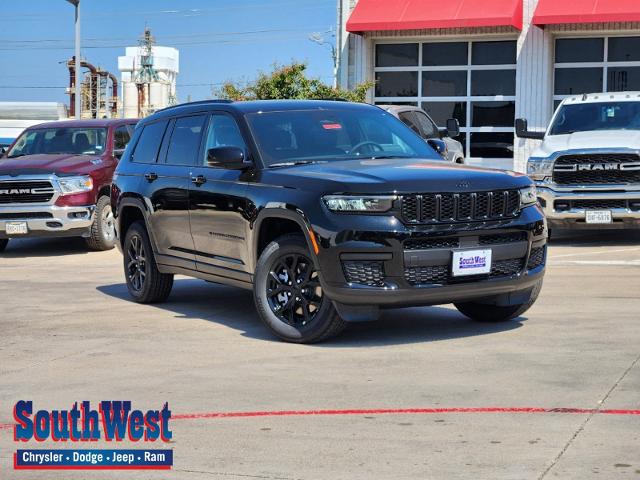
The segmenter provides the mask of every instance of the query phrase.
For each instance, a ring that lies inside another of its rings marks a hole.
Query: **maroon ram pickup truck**
[[[104,119],[93,120],[60,121],[41,124],[27,128],[0,159],[0,252],[4,251],[10,238],[59,236],[68,237],[76,236],[85,238],[90,249],[107,250],[115,246],[115,232],[110,203],[110,187],[114,170],[135,128],[137,119]]]

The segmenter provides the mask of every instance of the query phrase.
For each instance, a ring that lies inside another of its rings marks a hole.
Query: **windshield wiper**
[[[373,159],[403,159],[414,158],[409,156],[403,155],[380,155],[378,156],[373,156],[368,158]]]
[[[16,158],[28,155],[25,153],[20,153],[18,154],[5,157],[8,158]]]
[[[296,161],[286,162],[277,163],[269,165],[269,168],[285,167],[292,166],[310,164],[316,163],[320,163],[319,161],[307,160],[300,160]]]

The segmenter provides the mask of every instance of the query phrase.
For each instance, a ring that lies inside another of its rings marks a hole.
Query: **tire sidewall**
[[[276,335],[288,341],[305,343],[321,337],[327,329],[336,313],[331,301],[325,296],[319,311],[310,325],[303,327],[294,327],[279,319],[271,309],[267,296],[267,283],[271,269],[279,257],[289,254],[303,254],[313,262],[309,251],[303,238],[295,236],[289,236],[277,240],[268,245],[261,255],[259,259],[254,280],[254,299],[259,315],[267,327]]]
[[[94,222],[95,222],[94,228],[97,235],[96,242],[101,250],[108,250],[114,248],[116,239],[114,234],[111,239],[107,238],[106,233],[102,219],[105,210],[107,209],[111,210],[111,206],[109,197],[103,196],[99,198],[99,199],[96,205],[96,209]]]

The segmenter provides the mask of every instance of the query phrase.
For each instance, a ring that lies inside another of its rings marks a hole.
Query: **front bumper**
[[[366,230],[360,226],[357,218],[348,219],[342,226],[352,225],[352,230],[341,230],[331,239],[322,239],[323,248],[318,256],[324,293],[336,304],[342,316],[353,321],[374,318],[377,310],[384,308],[433,305],[477,300],[502,305],[521,303],[526,300],[533,287],[544,275],[546,256],[546,226],[543,214],[538,207],[527,207],[517,219],[452,225],[404,227],[390,220],[388,230],[384,230],[385,218],[376,218],[378,228]],[[492,273],[465,277],[453,277],[451,267],[454,250],[492,249]]]
[[[0,205],[0,238],[52,237],[77,236],[88,236],[94,219],[95,205],[85,206],[64,207],[48,204],[44,205],[28,204],[11,204],[9,205]],[[10,235],[6,233],[6,225],[13,222],[26,222],[28,233]]]
[[[537,189],[541,207],[545,215],[550,228],[603,229],[640,228],[640,186],[618,185],[611,185],[580,187],[565,187],[547,183],[537,182]],[[612,214],[612,224],[586,224],[586,214],[587,210],[609,210]]]

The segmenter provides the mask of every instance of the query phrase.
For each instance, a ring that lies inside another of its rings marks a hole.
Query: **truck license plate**
[[[488,274],[491,270],[492,249],[486,249],[484,250],[474,250],[453,252],[452,272],[453,276],[460,276],[484,274]]]
[[[611,211],[606,210],[602,211],[586,211],[586,223],[593,224],[607,224],[612,223],[612,215]]]
[[[7,235],[18,235],[27,234],[28,232],[27,222],[10,222],[5,224],[5,230]]]

